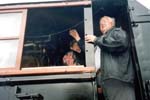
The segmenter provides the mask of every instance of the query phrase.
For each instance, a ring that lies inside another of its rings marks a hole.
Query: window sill
[[[91,73],[96,71],[97,70],[93,67],[76,66],[58,66],[60,67],[56,66],[58,67],[37,67],[27,68],[23,68],[20,70],[14,70],[16,69],[12,70],[1,70],[0,72],[0,76],[8,76],[12,75],[10,76],[14,75],[12,76],[25,75],[36,75],[51,74],[64,74],[79,73]]]

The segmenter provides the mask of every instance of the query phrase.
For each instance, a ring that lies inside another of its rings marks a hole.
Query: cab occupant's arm
[[[83,51],[84,53],[85,49],[85,45],[83,40],[81,39],[78,41],[77,42],[82,52]]]
[[[84,41],[80,38],[79,34],[76,29],[73,29],[69,31],[70,36],[72,36],[77,42],[82,52],[83,51],[84,53],[85,47]]]

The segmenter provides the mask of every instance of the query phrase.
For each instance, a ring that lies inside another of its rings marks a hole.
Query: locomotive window
[[[87,1],[70,2],[64,3],[63,2],[59,3],[54,3],[34,4],[28,5],[30,4],[20,5],[12,5],[0,7],[0,22],[1,20],[0,27],[1,25],[0,34],[0,46],[1,50],[0,55],[0,75],[19,75],[40,74],[75,73],[91,72],[95,71],[94,67],[90,67],[90,64],[86,63],[90,61],[85,62],[85,58],[89,60],[91,59],[87,56],[90,50],[86,48],[88,45],[84,44],[86,49],[82,51],[84,55],[82,59],[84,63],[75,65],[72,65],[69,67],[62,62],[63,57],[67,52],[71,50],[69,45],[72,40],[74,40],[69,34],[69,30],[73,29],[77,30],[82,40],[84,41],[84,33],[92,33],[92,26],[91,28],[92,23],[91,18],[92,20],[92,10],[91,6],[91,2],[87,0]],[[70,58],[70,53],[69,56]]]
[[[19,43],[21,46],[21,37],[22,35],[24,32],[22,30],[21,26],[23,21],[24,11],[26,10],[17,10],[13,11],[7,11],[3,12],[5,11],[0,12],[0,28],[1,26],[0,33],[0,46],[1,50],[0,55],[0,68],[13,68],[20,67],[18,66],[19,64],[19,56],[22,56],[17,52],[21,51],[17,48],[19,48]],[[23,32],[22,34],[19,32]]]
[[[81,5],[81,7],[68,7],[48,8],[36,8],[28,9],[27,21],[25,35],[24,45],[22,58],[22,62],[21,66],[22,68],[27,67],[56,66],[64,66],[63,60],[62,60],[65,53],[69,51],[70,51],[70,46],[69,48],[70,43],[73,39],[69,34],[69,30],[72,29],[77,29],[78,32],[82,40],[84,37],[84,9]],[[82,59],[84,63],[85,61],[85,57],[83,57]]]

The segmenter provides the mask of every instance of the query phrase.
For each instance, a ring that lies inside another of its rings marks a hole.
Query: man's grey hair
[[[108,16],[103,16],[100,20],[104,18],[105,18],[111,22],[113,27],[114,27],[116,23],[115,22],[115,18]]]

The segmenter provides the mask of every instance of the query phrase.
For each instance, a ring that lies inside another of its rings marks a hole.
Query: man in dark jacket
[[[85,38],[86,41],[91,43],[92,42],[101,48],[101,79],[103,91],[104,95],[106,100],[135,100],[135,96],[133,83],[134,79],[134,74],[131,57],[130,52],[130,45],[128,37],[125,31],[124,31],[120,28],[115,28],[115,22],[114,18],[108,17],[109,16],[105,16],[100,19],[100,31],[101,31],[103,35],[101,37],[97,37],[93,35],[87,35]]]

